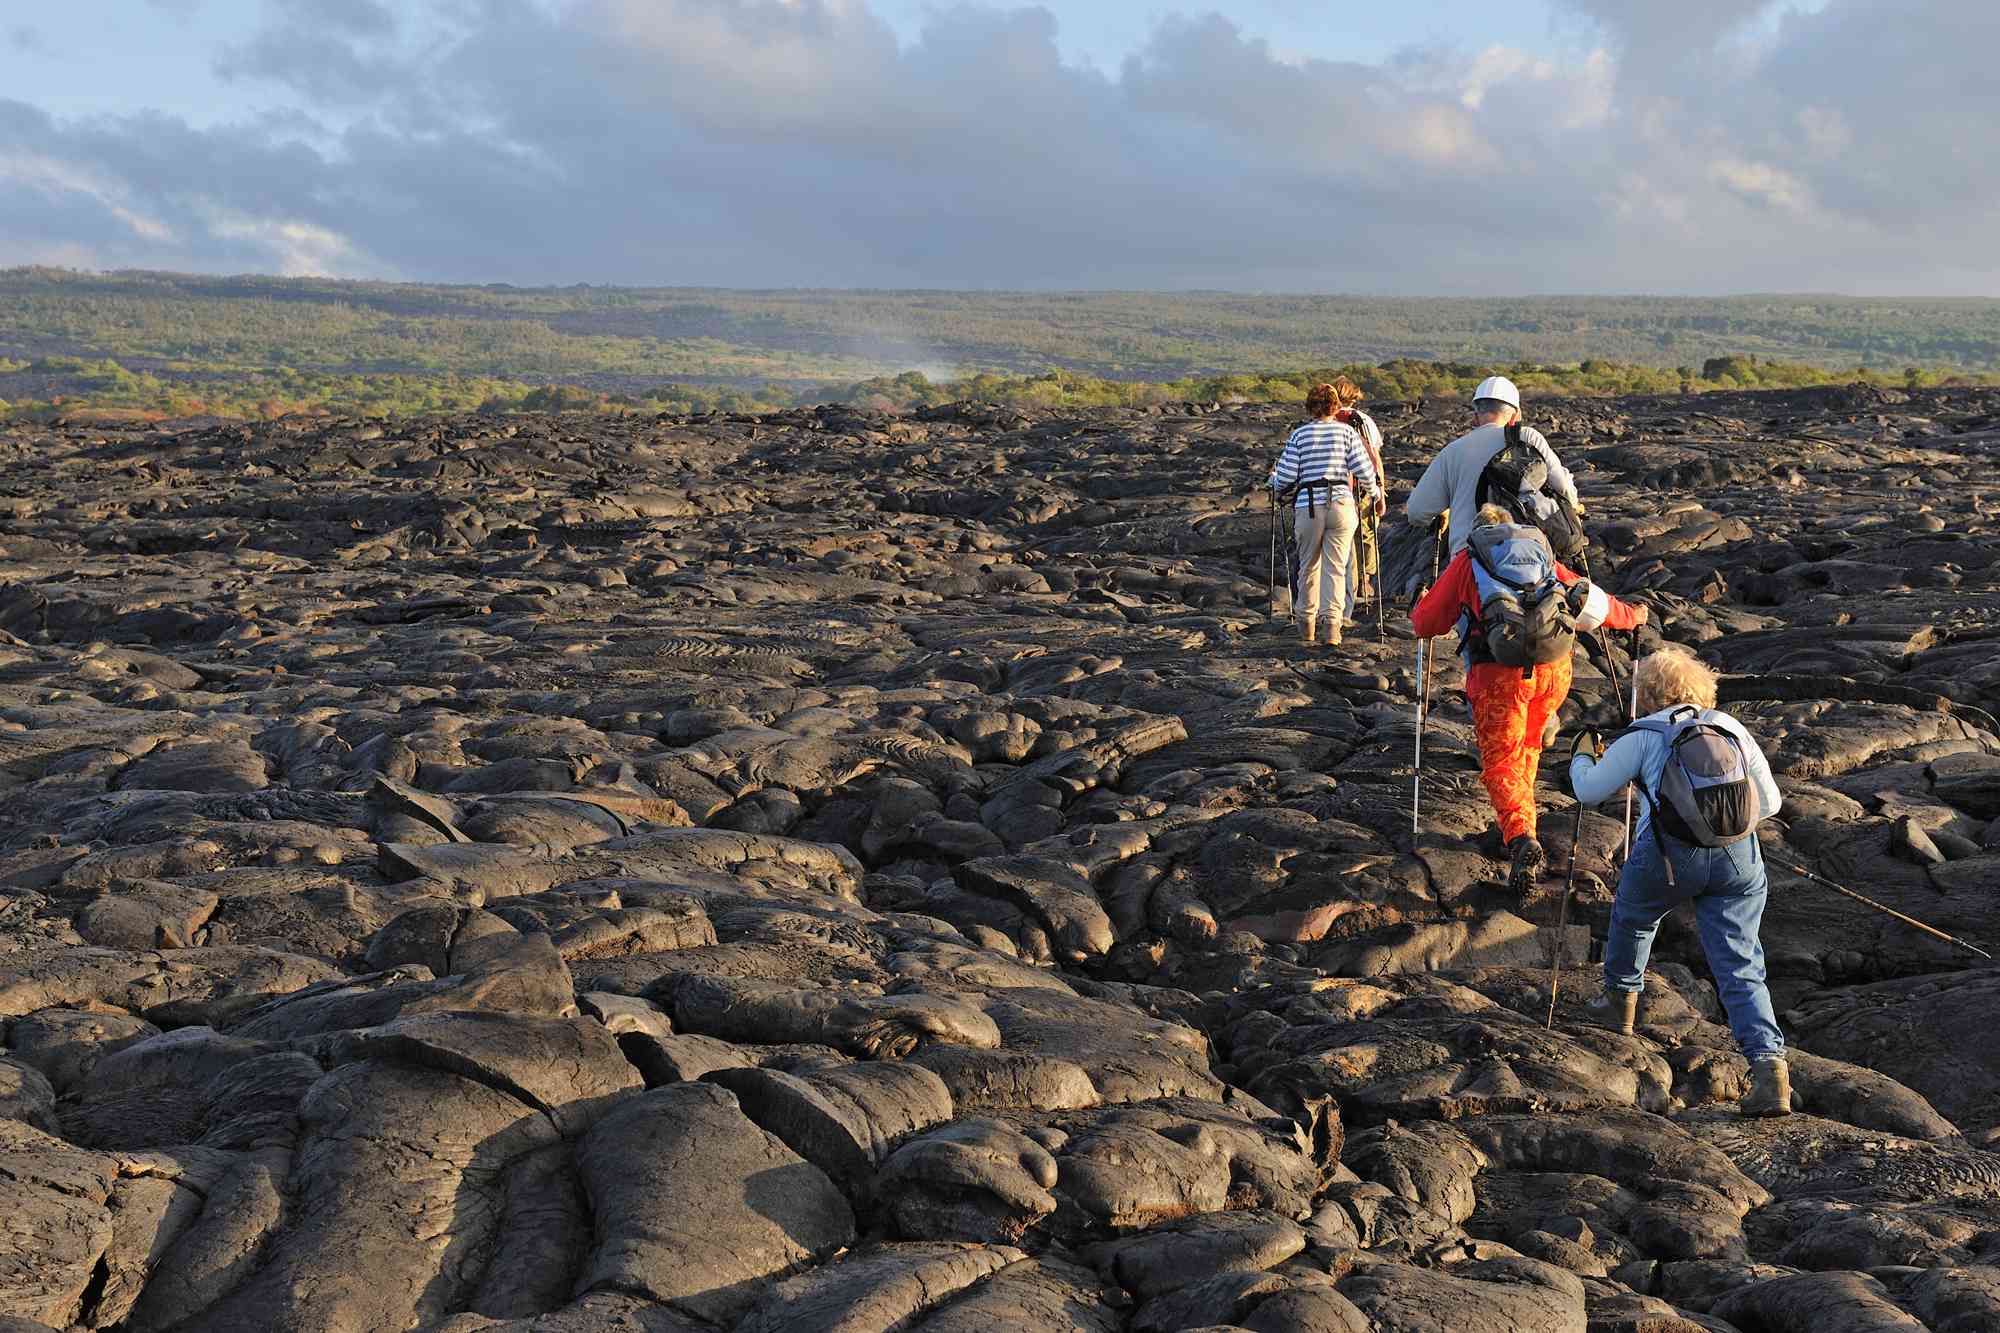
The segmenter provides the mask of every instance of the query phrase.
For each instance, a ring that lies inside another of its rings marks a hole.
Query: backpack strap
[[[1280,493],[1279,497],[1284,503],[1295,507],[1299,497],[1304,496],[1310,514],[1316,515],[1318,506],[1314,488],[1324,482],[1309,481],[1301,477],[1290,487]],[[1287,448],[1289,449],[1292,442],[1291,437],[1311,423],[1301,422],[1288,431]]]
[[[1670,745],[1666,763],[1678,762],[1673,753],[1675,733],[1690,734],[1697,727],[1704,727],[1728,735],[1723,729],[1705,721],[1700,710],[1691,705],[1683,704],[1673,708],[1663,720],[1636,720],[1628,726],[1628,731],[1644,731],[1661,736]],[[1676,877],[1668,841],[1673,835],[1666,830],[1663,809],[1655,791],[1644,783],[1635,781],[1633,785],[1645,801],[1650,812],[1649,829],[1660,853],[1663,871],[1670,889],[1676,888]],[[1682,726],[1689,719],[1693,720],[1693,726]]]
[[[1647,718],[1633,720],[1606,745],[1606,750],[1628,735],[1639,734],[1657,735],[1666,741],[1671,738],[1673,728],[1668,723]],[[1652,791],[1643,780],[1635,778],[1630,785],[1639,790],[1653,809],[1657,825],[1658,807]]]
[[[1492,483],[1489,474],[1496,461],[1518,441],[1518,433],[1514,426],[1503,428],[1503,438],[1501,443],[1493,449],[1480,464],[1476,485],[1476,500],[1482,504],[1487,502],[1492,498],[1489,492]]]
[[[1665,840],[1668,835],[1664,832],[1662,810],[1656,794],[1650,785],[1636,777],[1629,785],[1639,793],[1649,812],[1649,830],[1658,848],[1665,876],[1670,890],[1676,887],[1676,878],[1671,856]],[[1640,733],[1657,735],[1670,743],[1674,727],[1670,722],[1647,719],[1635,719],[1609,743],[1613,744],[1627,735]],[[1667,761],[1673,762],[1670,752]]]
[[[1325,503],[1330,507],[1334,502],[1334,492],[1339,488],[1331,478],[1325,475],[1311,480],[1300,479],[1291,490],[1292,503],[1296,504],[1297,496],[1305,496],[1309,514],[1317,516],[1323,492]],[[1343,409],[1335,417],[1344,425],[1348,424],[1346,417],[1348,409]],[[1293,428],[1294,432],[1312,423],[1303,423]]]
[[[1468,541],[1466,551],[1476,565],[1497,584],[1516,593],[1523,593],[1540,586],[1545,580],[1529,583],[1521,582],[1500,573],[1480,554],[1475,543]],[[1485,641],[1485,635],[1478,625],[1479,616],[1468,617],[1467,629],[1461,640],[1460,651],[1464,651],[1476,633],[1483,648]],[[1530,664],[1519,669],[1524,680],[1534,679],[1535,666]]]
[[[1666,881],[1670,890],[1677,889],[1676,874],[1667,840],[1670,836],[1663,827],[1664,819],[1660,804],[1652,790],[1642,782],[1635,780],[1632,786],[1636,788],[1650,811],[1648,828],[1658,850]]]

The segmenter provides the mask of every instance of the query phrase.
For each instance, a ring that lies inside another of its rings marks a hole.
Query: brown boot
[[[1588,1001],[1586,1005],[1596,1023],[1626,1035],[1633,1035],[1640,993],[1613,990],[1607,986],[1599,996]]]
[[[1532,835],[1521,835],[1506,845],[1511,858],[1507,890],[1517,896],[1524,896],[1539,883],[1542,870],[1548,865],[1546,851]]]
[[[1342,621],[1337,617],[1327,624],[1322,641],[1326,646],[1339,646],[1342,640]]]
[[[1317,626],[1315,622],[1307,620],[1300,622],[1300,642],[1302,646],[1313,647],[1317,645]]]
[[[1740,1113],[1746,1116],[1767,1117],[1783,1116],[1791,1114],[1791,1098],[1788,1063],[1782,1056],[1762,1057],[1751,1062],[1751,1091],[1740,1103]]]

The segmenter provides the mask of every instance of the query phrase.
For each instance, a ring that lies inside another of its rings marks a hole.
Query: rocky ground
[[[0,1329],[662,1331],[1255,1330],[1259,1333],[1826,1333],[2000,1329],[2000,970],[1788,874],[1777,874],[1764,935],[1794,1056],[1797,1115],[1757,1122],[1734,1112],[1747,1081],[1685,923],[1668,922],[1634,1039],[1586,1025],[1588,927],[1620,831],[1616,809],[1583,817],[1577,911],[1556,931],[1557,880],[1525,903],[1508,898],[1464,720],[1449,691],[1429,733],[1422,832],[1410,834],[1413,642],[1400,628],[1309,653],[1268,613],[1266,473],[1288,416],[1272,408],[1049,415],[953,408],[902,419],[831,409],[759,419],[467,419],[395,426],[319,421],[153,433],[58,428],[0,438]],[[1833,391],[1536,406],[1590,502],[1596,573],[1730,673],[1724,694],[1764,739],[1787,796],[1769,845],[1962,937],[1999,949],[2000,707],[2000,393]],[[1384,408],[1398,491],[1460,423],[1457,404]],[[1615,721],[1607,677],[1581,662],[1569,720]],[[1549,769],[1543,830],[1558,871],[1570,855],[1571,807]],[[1385,549],[1399,586],[1426,557],[1393,526]],[[1551,954],[1568,961],[1554,1030],[1543,1026]]]

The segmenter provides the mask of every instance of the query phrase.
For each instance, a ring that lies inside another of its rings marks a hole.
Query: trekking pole
[[[1370,533],[1371,561],[1375,586],[1375,594],[1378,640],[1386,638],[1384,602],[1385,588],[1385,572],[1382,567],[1379,554],[1379,534],[1380,520],[1379,516]]]
[[[1269,611],[1272,618],[1276,617],[1276,563],[1278,552],[1278,513],[1277,496],[1275,491],[1267,491],[1270,513],[1270,547],[1268,589]]]
[[[1413,838],[1419,831],[1419,817],[1421,778],[1421,762],[1428,690],[1429,672],[1427,657],[1428,640],[1419,637],[1417,674],[1422,682],[1417,703],[1415,751],[1412,806],[1412,828]]]
[[[1598,650],[1602,657],[1605,671],[1613,692],[1614,703],[1625,695],[1615,659],[1615,649],[1611,636],[1612,632],[1607,630],[1597,638]],[[1632,788],[1628,784],[1626,792],[1625,830],[1622,836],[1618,855],[1621,862],[1628,855],[1632,816]],[[1636,670],[1630,716],[1627,721],[1636,720]]]
[[[1603,659],[1605,673],[1612,687],[1614,700],[1623,696],[1624,690],[1615,659],[1614,643],[1611,637],[1613,631],[1605,629],[1596,638],[1598,650]]]
[[[1632,785],[1628,783],[1625,794],[1624,829],[1619,852],[1621,864],[1629,858],[1633,826],[1634,790]],[[1638,702],[1637,659],[1638,633],[1635,628],[1631,633],[1631,652],[1632,674],[1628,724],[1636,722]],[[1607,642],[1607,660],[1610,660],[1610,648]]]
[[[1419,819],[1421,776],[1421,760],[1424,730],[1427,721],[1432,672],[1435,654],[1428,650],[1429,639],[1418,638],[1418,672],[1420,687],[1418,699],[1412,810],[1412,828],[1413,838],[1419,831]],[[1444,530],[1442,518],[1434,530],[1431,586],[1435,586],[1441,571],[1439,542]],[[1378,582],[1383,574],[1378,570]]]
[[[1577,872],[1584,807],[1580,799],[1576,804],[1576,816],[1573,830],[1569,863],[1560,904],[1554,944],[1552,950],[1549,1004],[1544,1028],[1552,1028],[1559,988],[1559,976],[1565,943],[1566,920],[1567,908]]]
[[[1417,833],[1418,795],[1421,783],[1421,758],[1424,734],[1427,724],[1431,694],[1431,685],[1435,664],[1435,650],[1428,650],[1429,640],[1420,640],[1421,686],[1418,709],[1418,728],[1416,744],[1416,769],[1413,788],[1413,834]]]
[[[1767,851],[1763,854],[1769,860],[1821,886],[1832,890],[1938,939],[1963,948],[1976,955],[1991,960],[1993,955],[1980,948],[1845,887],[1789,859],[1773,855]]]

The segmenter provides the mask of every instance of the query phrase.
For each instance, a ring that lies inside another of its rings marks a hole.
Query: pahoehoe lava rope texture
[[[1413,671],[1407,623],[1306,649],[1270,606],[1276,567],[1263,482],[1295,409],[1212,405],[1067,413],[951,407],[898,416],[834,407],[751,418],[486,417],[0,430],[0,1262],[0,1326],[17,1330],[423,1329],[425,1333],[1130,1330],[1771,1333],[2000,1327],[2000,1044],[2000,977],[1974,957],[1837,893],[1779,885],[1763,929],[1799,1114],[1777,1121],[1737,1115],[1748,1081],[1688,925],[1664,923],[1634,1036],[1589,1022],[1590,974],[1563,966],[1563,923],[1603,912],[1621,832],[1618,810],[1571,809],[1553,757],[1540,779],[1550,864],[1574,868],[1574,895],[1509,896],[1448,644]],[[2000,932],[2000,597],[2000,391],[1849,389],[1529,404],[1589,502],[1593,576],[1655,610],[1638,649],[1682,641],[1722,670],[1784,789],[1772,851],[1981,949]],[[1435,545],[1399,520],[1401,496],[1462,416],[1444,404],[1384,412],[1391,489],[1376,594],[1406,606]],[[1621,727],[1625,685],[1581,659],[1564,726]],[[1421,819],[1409,824],[1415,728],[1423,729]]]

